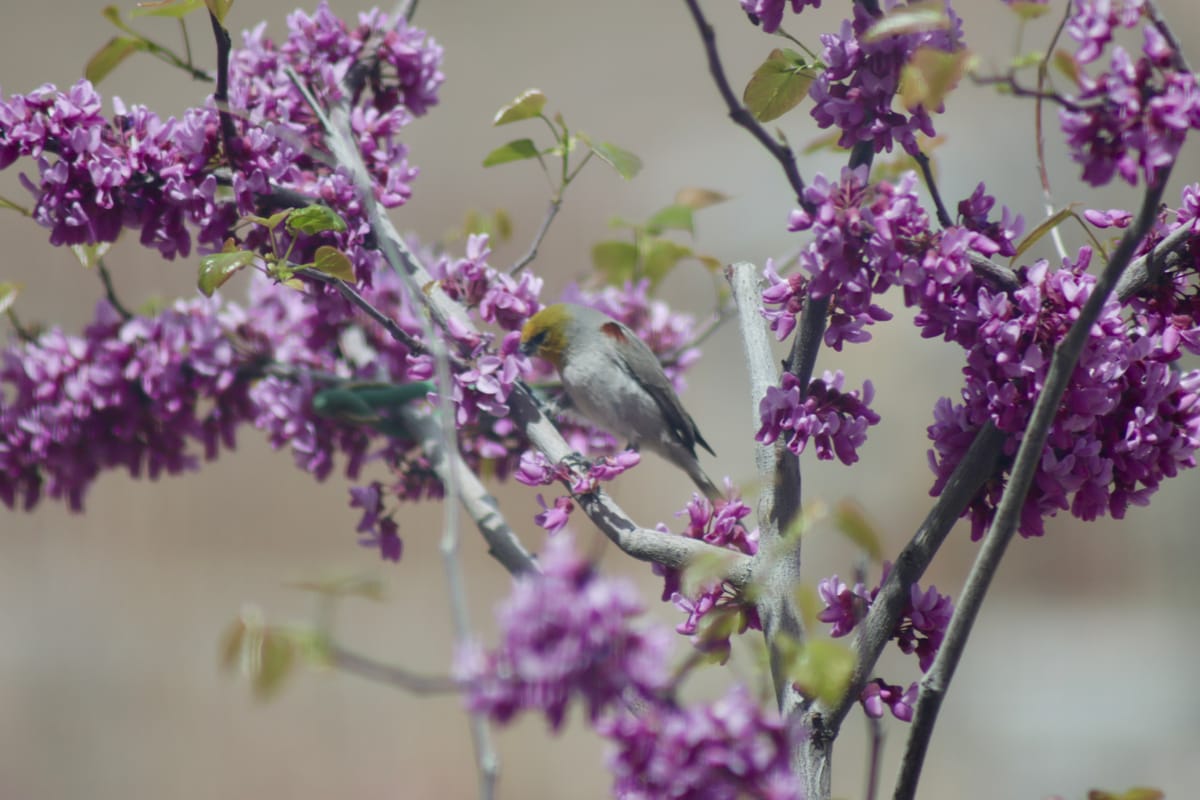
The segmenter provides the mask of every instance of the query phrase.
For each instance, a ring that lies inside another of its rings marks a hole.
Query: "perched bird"
[[[633,447],[643,444],[684,470],[706,497],[715,502],[723,496],[701,468],[695,450],[697,444],[715,455],[679,399],[655,354],[625,325],[598,310],[574,304],[562,303],[545,307],[526,322],[521,335],[521,351],[545,359],[557,369],[572,405],[583,416],[618,437],[626,437]]]

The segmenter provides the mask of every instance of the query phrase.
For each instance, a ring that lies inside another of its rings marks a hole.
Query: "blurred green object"
[[[431,381],[418,381],[405,384],[367,383],[346,383],[322,390],[313,395],[312,404],[314,412],[320,416],[346,423],[367,425],[389,436],[408,436],[407,428],[398,418],[394,412],[412,401],[424,398],[435,389]]]

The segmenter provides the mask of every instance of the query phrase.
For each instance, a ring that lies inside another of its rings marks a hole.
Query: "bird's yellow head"
[[[567,336],[572,310],[568,304],[556,304],[545,307],[528,320],[522,329],[521,340],[521,351],[528,355],[535,355],[548,361],[560,370],[568,342]]]

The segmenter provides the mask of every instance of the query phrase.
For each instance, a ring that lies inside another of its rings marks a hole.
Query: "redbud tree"
[[[429,232],[400,231],[402,208],[421,187],[404,140],[409,124],[436,124],[444,52],[410,3],[345,19],[326,3],[289,15],[284,37],[238,18],[225,2],[151,5],[143,14],[199,19],[216,44],[211,65],[167,47],[109,9],[120,32],[88,61],[85,79],[0,94],[0,168],[17,172],[24,195],[3,200],[100,275],[94,317],[79,331],[23,317],[18,284],[0,284],[11,336],[0,363],[0,500],[20,512],[57,502],[82,513],[92,482],[111,469],[156,479],[216,461],[252,428],[319,482],[338,472],[352,479],[346,521],[363,545],[404,571],[405,510],[418,502],[444,503],[443,550],[458,648],[443,678],[420,678],[342,648],[324,626],[300,633],[243,617],[222,644],[228,662],[251,666],[257,687],[270,692],[302,656],[410,690],[460,693],[473,737],[481,796],[494,796],[500,774],[489,731],[526,715],[542,716],[553,734],[575,713],[604,741],[616,797],[831,798],[832,746],[850,715],[899,720],[907,741],[892,796],[914,798],[939,710],[997,567],[1013,537],[1042,537],[1048,517],[1120,518],[1194,461],[1200,438],[1200,374],[1184,362],[1200,350],[1199,183],[1167,196],[1176,157],[1200,119],[1200,88],[1172,28],[1152,0],[1009,3],[1023,26],[1044,31],[1050,44],[999,69],[972,55],[969,32],[950,2],[843,1],[846,20],[823,33],[803,22],[821,0],[741,0],[746,20],[777,44],[749,79],[734,80],[701,0],[680,0],[680,24],[747,150],[774,160],[795,201],[778,222],[796,235],[792,254],[772,259],[746,243],[746,260],[725,265],[672,237],[722,194],[697,188],[592,252],[596,277],[550,296],[538,252],[581,171],[606,168],[629,180],[642,168],[633,152],[580,131],[537,90],[523,91],[496,113],[493,124],[518,133],[483,157],[483,168],[514,164],[546,173],[551,202],[523,257],[500,264],[491,251],[506,218],[475,218],[468,238],[446,246]],[[632,520],[605,488],[659,467],[568,411],[552,369],[521,354],[520,329],[543,305],[564,300],[593,306],[626,323],[658,354],[678,390],[713,329],[735,326],[743,343],[745,396],[757,419],[754,480],[726,485],[725,499],[681,498],[680,520]],[[839,577],[807,574],[800,539],[818,515],[802,492],[802,471],[850,464],[887,413],[869,380],[853,383],[836,367],[839,353],[870,339],[893,317],[881,298],[910,307],[920,335],[954,347],[962,366],[959,391],[929,409],[929,515],[900,550],[888,554],[864,516],[845,506],[832,516],[871,564]],[[1026,100],[1037,116],[1036,159],[1049,212],[1030,228],[980,181],[966,197],[944,197],[937,182],[938,118],[953,111],[956,87],[968,80]],[[130,308],[115,287],[108,248],[121,237],[195,270],[197,291],[153,309]],[[205,82],[188,111],[171,117],[103,95],[99,83],[124,60],[156,58]],[[622,553],[650,565],[679,620],[674,633],[650,623],[634,585],[603,571],[570,532],[594,525]],[[457,551],[476,536],[514,583],[497,605],[498,638],[473,634]],[[1090,187],[1122,182],[1139,194],[1134,208],[1100,209],[1054,197],[1040,145],[1058,137]],[[762,648],[765,698],[730,675],[728,692],[704,703],[679,691],[687,675],[743,646]],[[690,260],[721,278],[721,305],[706,321],[670,308],[657,293],[663,278]],[[977,557],[956,599],[921,580],[958,519],[978,543]],[[779,126],[818,134],[845,166],[828,173],[808,172]],[[912,676],[881,675],[876,662],[890,643],[916,658]],[[487,487],[506,480],[534,487],[524,503],[501,508]],[[1057,256],[1032,259],[1029,248],[1049,241]],[[323,585],[332,596],[356,587]]]

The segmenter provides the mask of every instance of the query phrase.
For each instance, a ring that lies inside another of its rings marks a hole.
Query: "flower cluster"
[[[552,729],[559,729],[573,700],[581,700],[595,729],[614,744],[610,761],[615,777],[615,793],[622,797],[658,797],[735,798],[749,794],[760,797],[796,800],[802,796],[788,758],[799,737],[773,713],[766,712],[739,686],[715,703],[686,707],[672,699],[666,660],[668,637],[662,629],[637,629],[633,623],[641,609],[631,584],[604,578],[575,553],[569,536],[549,538],[541,560],[542,574],[519,577],[509,598],[498,611],[502,643],[492,651],[471,644],[457,653],[456,676],[463,683],[468,707],[504,724],[525,710],[544,714]]]
[[[857,391],[843,392],[844,375],[838,371],[834,373],[825,372],[822,378],[812,380],[805,396],[801,397],[799,381],[792,373],[784,373],[781,387],[769,387],[760,404],[759,413],[762,424],[755,437],[757,441],[769,445],[782,437],[787,448],[798,456],[812,440],[818,460],[831,460],[835,457],[847,466],[858,461],[858,448],[865,444],[867,428],[880,422],[880,416],[869,407],[874,395],[872,383],[865,380],[861,394]]]
[[[1080,72],[1080,92],[1060,114],[1060,121],[1074,160],[1083,165],[1083,179],[1094,186],[1107,184],[1116,174],[1133,186],[1142,174],[1148,184],[1156,182],[1161,171],[1173,163],[1189,130],[1200,128],[1200,88],[1194,75],[1173,68],[1174,52],[1161,33],[1151,25],[1144,28],[1143,56],[1135,60],[1121,47],[1113,47],[1110,70],[1094,78]],[[1098,39],[1089,39],[1080,55],[1092,52],[1088,47]]]
[[[577,696],[586,704],[591,721],[622,700],[652,701],[667,684],[666,651],[668,640],[661,629],[636,630],[630,622],[642,612],[635,588],[628,581],[604,579],[576,552],[569,536],[550,537],[539,561],[543,573],[517,578],[511,595],[496,611],[503,642],[492,652],[471,645],[458,653],[456,675],[466,688],[467,706],[503,723],[528,710],[544,713],[552,729],[560,729],[570,702]]]
[[[1080,47],[1074,56],[1078,62],[1085,64],[1095,61],[1101,54],[1112,38],[1114,27],[1134,28],[1141,19],[1145,5],[1144,0],[1121,0],[1117,3],[1110,0],[1075,0],[1075,10],[1068,19],[1065,29],[1067,34],[1079,43]]]
[[[911,155],[918,154],[917,133],[935,136],[932,120],[923,105],[905,109],[894,109],[893,103],[898,94],[902,69],[919,49],[933,49],[952,54],[963,47],[961,20],[947,2],[943,26],[877,35],[871,33],[879,19],[866,10],[866,4],[854,3],[854,19],[844,21],[838,34],[822,34],[823,51],[820,59],[826,66],[813,83],[809,93],[815,104],[811,114],[821,128],[835,127],[841,132],[837,144],[848,149],[860,142],[871,143],[875,152],[890,151],[896,142]],[[896,0],[888,0],[882,4],[886,11],[904,7]]]
[[[688,616],[676,628],[677,632],[694,637],[694,644],[707,652],[728,654],[732,633],[761,627],[756,611],[723,580],[655,565],[653,571],[664,578],[662,600],[669,600]],[[681,535],[703,541],[713,546],[751,555],[758,552],[758,530],[746,530],[742,522],[752,512],[727,481],[728,500],[715,505],[697,493],[678,516],[687,516],[688,525]],[[727,624],[712,624],[703,629],[702,622],[711,615],[709,622],[720,620]],[[670,533],[664,524],[657,527],[665,534]],[[704,571],[701,565],[696,572]]]
[[[111,120],[101,115],[101,99],[89,82],[82,80],[65,93],[47,85],[31,93],[0,100],[0,170],[22,157],[35,160],[38,180],[22,175],[22,181],[35,198],[34,219],[49,229],[52,245],[111,243],[124,228],[138,229],[141,243],[170,259],[191,253],[193,226],[200,246],[218,250],[238,217],[280,205],[274,194],[290,192],[329,204],[350,222],[346,232],[308,237],[291,251],[296,262],[307,262],[318,245],[332,243],[351,257],[366,280],[378,259],[365,245],[368,229],[349,179],[309,152],[323,148],[323,131],[300,91],[288,80],[286,69],[295,70],[324,102],[345,98],[342,86],[352,70],[362,71],[352,97],[351,124],[377,185],[377,198],[386,206],[400,205],[408,196],[415,170],[408,166],[397,132],[436,101],[441,51],[423,32],[377,11],[361,15],[358,27],[350,29],[322,3],[311,18],[299,11],[289,18],[289,40],[278,49],[256,28],[231,58],[230,106],[236,138],[224,142],[216,105],[191,109],[180,119],[163,119],[141,106],[128,109],[117,99]],[[232,164],[232,198],[219,193],[216,166]],[[251,229],[243,243],[249,250],[266,244],[266,231]]]
[[[789,766],[789,754],[799,739],[773,714],[766,713],[742,687],[736,687],[713,704],[686,708],[657,705],[638,715],[627,713],[602,720],[599,731],[616,745],[608,760],[615,777],[614,793],[623,798],[693,798],[700,800],[729,800],[749,796],[773,800],[799,800],[804,796]]]
[[[920,262],[921,245],[930,225],[916,194],[916,174],[908,173],[895,185],[885,182],[870,185],[867,168],[846,169],[837,183],[819,174],[805,190],[805,199],[812,210],[796,209],[789,218],[789,231],[810,231],[812,241],[799,255],[800,266],[810,277],[805,281],[784,280],[773,274],[767,274],[773,285],[764,293],[764,302],[786,308],[799,307],[793,296],[802,291],[812,300],[828,299],[830,310],[825,342],[836,351],[846,342],[861,342],[871,339],[865,327],[891,318],[891,314],[875,303],[876,296],[904,280],[910,281]],[[777,337],[784,338],[794,325],[775,319]]]
[[[1163,479],[1195,464],[1194,452],[1200,444],[1200,371],[1180,372],[1170,364],[1179,357],[1164,344],[1164,337],[1142,329],[1129,330],[1118,302],[1110,299],[1093,328],[1051,428],[1038,472],[1021,514],[1020,531],[1025,536],[1042,535],[1044,518],[1065,509],[1084,521],[1106,513],[1121,519],[1130,504],[1144,505]],[[929,432],[935,446],[930,458],[938,477],[933,490],[939,492],[969,443],[969,435],[987,419],[1009,434],[1023,430],[1050,366],[1050,356],[1089,297],[1096,280],[1085,272],[1091,254],[1085,247],[1078,260],[1054,271],[1043,261],[1020,271],[1022,287],[1012,294],[980,287],[973,296],[959,295],[958,312],[972,321],[958,330],[968,351],[961,405],[939,400]],[[990,522],[1005,481],[992,480],[970,508],[973,538],[979,538]],[[1010,438],[1004,453],[1013,456],[1018,442]]]
[[[915,583],[910,588],[908,601],[900,615],[891,637],[905,654],[916,653],[921,671],[928,670],[942,642],[953,611],[950,597],[940,594],[933,585],[923,592]],[[868,613],[891,569],[891,564],[885,561],[879,585],[869,590],[861,582],[849,587],[835,575],[818,582],[818,593],[825,607],[818,615],[818,619],[831,625],[831,635],[836,638],[849,634]],[[885,704],[899,720],[910,721],[916,692],[916,683],[905,689],[878,680],[867,684],[860,697],[865,710],[872,717],[879,717]]]
[[[1045,261],[1017,270],[1018,288],[996,286],[974,273],[969,255],[1013,254],[1023,221],[1003,209],[999,220],[988,220],[995,203],[981,184],[959,207],[960,225],[933,232],[916,200],[910,175],[894,187],[884,182],[868,187],[865,173],[845,170],[839,183],[816,179],[808,191],[811,210],[793,212],[791,228],[811,231],[814,238],[800,259],[808,278],[768,276],[772,283],[764,292],[765,312],[779,334],[787,335],[795,326],[793,314],[819,298],[827,298],[831,314],[826,339],[832,346],[867,338],[865,326],[888,315],[876,306],[877,295],[899,284],[924,338],[940,337],[959,345],[967,353],[961,404],[940,399],[929,430],[935,494],[940,492],[981,426],[989,421],[1011,435],[1022,431],[1044,383],[1051,355],[1090,296],[1095,279],[1086,273],[1091,251],[1053,271]],[[1021,516],[1022,535],[1041,535],[1044,518],[1066,509],[1083,520],[1105,513],[1121,518],[1129,504],[1144,504],[1164,478],[1195,464],[1194,452],[1200,444],[1200,372],[1182,373],[1172,367],[1182,342],[1200,341],[1195,268],[1176,270],[1171,283],[1161,283],[1134,306],[1135,323],[1131,328],[1118,301],[1110,300],[1092,331],[1048,439],[1039,470]],[[852,460],[874,416],[866,407],[871,390],[842,409],[828,402],[816,381],[802,404],[796,379],[786,374],[780,387],[771,388],[761,404],[760,442],[784,437],[797,453],[816,435],[819,455]],[[1005,484],[1000,478],[990,481],[968,510],[975,538],[987,528]],[[1176,224],[1191,224],[1196,217],[1198,190],[1189,190]],[[1015,436],[1006,441],[1005,468],[1020,441]],[[1118,222],[1128,216],[1112,212],[1091,217]],[[1144,249],[1167,234],[1164,224]],[[839,378],[832,387],[844,402]]]
[[[253,409],[245,383],[238,379],[239,358],[225,331],[237,322],[237,310],[222,311],[215,300],[180,301],[157,316],[123,319],[106,300],[98,304],[95,317],[82,336],[71,336],[56,328],[39,335],[35,341],[8,347],[0,371],[0,443],[0,501],[32,509],[45,491],[50,497],[65,499],[73,510],[81,510],[86,489],[102,470],[124,466],[133,476],[180,473],[198,466],[197,450],[212,460],[223,446],[233,447],[237,426],[252,417]]]

